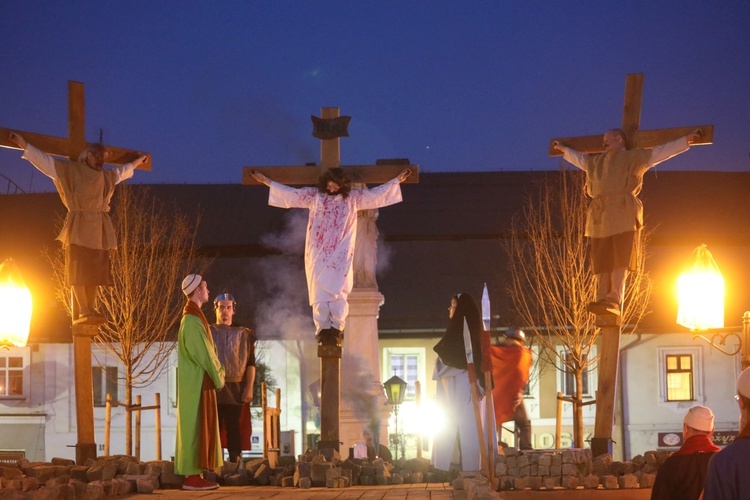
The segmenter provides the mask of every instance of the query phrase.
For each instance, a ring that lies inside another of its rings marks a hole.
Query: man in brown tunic
[[[80,155],[77,161],[54,158],[37,149],[18,134],[10,133],[9,139],[24,150],[23,158],[29,161],[44,174],[52,179],[63,203],[68,210],[62,230],[57,238],[64,245],[66,265],[66,284],[72,287],[80,316],[72,319],[97,323],[105,320],[96,307],[97,286],[111,286],[112,282],[110,271],[110,250],[117,248],[116,235],[109,216],[110,202],[116,184],[132,177],[135,169],[147,160],[147,155],[143,155],[130,163],[107,170],[102,169],[107,153],[106,147],[101,143],[90,144]]]
[[[587,180],[587,194],[591,199],[588,210],[585,236],[590,238],[594,272],[597,277],[597,300],[588,305],[588,311],[597,314],[612,314],[619,315],[625,288],[625,281],[628,270],[635,270],[638,254],[638,233],[643,225],[643,206],[638,196],[642,188],[643,176],[648,169],[689,149],[690,145],[701,136],[701,130],[695,130],[688,136],[651,149],[625,150],[625,133],[619,129],[613,129],[606,132],[603,137],[604,154],[584,155],[557,142],[553,146],[563,154],[565,160],[586,172]]]

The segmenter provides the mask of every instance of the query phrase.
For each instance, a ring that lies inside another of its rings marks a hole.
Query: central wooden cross
[[[621,128],[626,134],[626,149],[636,148],[649,149],[686,136],[696,129],[701,129],[703,135],[691,146],[713,144],[713,125],[689,126],[664,129],[640,130],[641,109],[644,79],[643,73],[627,74]],[[552,146],[556,141],[583,154],[598,153],[604,152],[603,143],[604,130],[598,135],[556,138],[550,140],[549,149],[549,156],[560,156],[563,155]]]
[[[409,164],[408,161],[386,160],[377,160],[376,165],[340,166],[340,137],[348,135],[347,127],[351,117],[340,116],[338,107],[324,107],[321,112],[322,118],[312,117],[314,126],[313,135],[321,140],[321,159],[320,166],[312,165],[301,166],[253,167],[243,167],[243,184],[252,185],[260,184],[251,176],[251,171],[259,171],[272,180],[287,185],[316,185],[321,174],[331,167],[341,167],[354,183],[386,183],[400,174],[405,168],[409,168],[412,172],[405,182],[418,183],[418,166]],[[327,345],[319,344],[318,355],[320,359],[321,387],[320,412],[321,416],[320,431],[321,438],[318,444],[319,452],[328,455],[334,449],[339,451],[340,405],[340,361],[342,357],[342,347],[338,345]]]
[[[340,137],[348,135],[346,128],[349,117],[340,117],[338,107],[322,107],[321,112],[321,118],[312,117],[315,125],[313,135],[321,140],[321,159],[320,166],[313,165],[299,166],[267,166],[247,167],[243,168],[243,184],[250,185],[258,185],[251,175],[252,170],[261,172],[272,180],[287,185],[317,185],[318,177],[330,167],[341,167],[349,176],[352,182],[381,184],[389,181],[397,176],[403,169],[408,168],[413,172],[404,183],[418,183],[419,166],[395,161],[378,161],[376,165],[340,165]]]

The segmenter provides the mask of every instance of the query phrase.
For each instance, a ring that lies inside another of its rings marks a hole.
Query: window
[[[29,385],[27,368],[29,363],[29,352],[27,348],[14,348],[6,350],[0,350],[0,399],[25,399],[29,389]]]
[[[383,372],[386,380],[393,376],[397,376],[402,379],[408,384],[405,395],[404,401],[414,401],[416,396],[415,384],[418,380],[424,383],[425,377],[425,348],[403,348],[394,347],[383,349]]]
[[[415,398],[415,387],[414,383],[418,380],[418,355],[414,354],[403,354],[399,355],[391,355],[391,376],[397,376],[404,380],[408,385],[406,390],[405,399],[409,400]]]
[[[674,347],[660,346],[657,350],[658,360],[659,404],[670,406],[674,411],[682,410],[694,404],[704,404],[703,386],[702,353],[701,346],[678,346]]]
[[[559,389],[564,395],[572,397],[575,393],[576,386],[575,375],[572,371],[570,371],[561,363],[561,368],[559,382]],[[593,386],[590,374],[592,370],[590,366],[589,368],[584,370],[582,374],[582,398],[592,398],[592,392],[591,387]],[[562,359],[566,359],[569,354],[563,348],[559,348],[558,351]],[[596,354],[591,351],[590,355],[594,356]]]
[[[94,403],[94,407],[104,407],[106,404],[106,394],[110,394],[113,402],[118,402],[118,370],[116,366],[96,366],[92,368],[92,376]]]
[[[693,401],[693,366],[692,355],[688,354],[680,355],[675,355],[667,354],[666,359],[666,401]]]

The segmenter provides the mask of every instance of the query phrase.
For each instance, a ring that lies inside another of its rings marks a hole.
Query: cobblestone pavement
[[[466,500],[466,495],[464,491],[454,491],[449,483],[434,483],[428,484],[416,484],[379,486],[355,486],[337,489],[320,487],[307,489],[251,486],[225,486],[215,490],[207,491],[157,490],[150,494],[141,494],[127,495],[128,500],[136,498],[157,500],[166,499],[190,499],[213,500],[241,498],[284,500],[327,500],[331,499],[342,500],[410,500],[415,499]]]

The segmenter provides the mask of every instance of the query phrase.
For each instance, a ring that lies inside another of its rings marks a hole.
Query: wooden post
[[[156,445],[156,459],[161,461],[162,453],[162,447],[161,424],[160,394],[161,393],[155,393],[155,423]]]
[[[561,447],[562,418],[563,414],[563,392],[557,392],[557,405],[556,420],[555,443],[555,449],[560,449]]]
[[[416,405],[418,414],[421,414],[421,383],[417,380],[415,383],[415,391]],[[422,436],[421,431],[418,431],[416,436],[417,450],[417,458],[420,459],[422,458]]]
[[[620,316],[601,315],[596,318],[596,325],[602,329],[601,354],[599,366],[598,388],[596,398],[596,411],[594,437],[591,442],[592,453],[594,457],[607,453],[612,455],[612,434],[618,371],[621,328],[620,327],[621,321]]]
[[[264,435],[263,444],[263,458],[268,458],[268,444],[266,435],[269,431],[267,424],[267,386],[266,382],[261,382],[261,403],[263,419],[264,427],[263,431]]]
[[[109,457],[110,453],[110,443],[111,421],[111,417],[112,397],[110,393],[106,393],[105,412],[105,423],[104,446],[104,455]]]
[[[74,367],[75,379],[77,441],[76,448],[76,463],[81,466],[89,459],[95,459],[97,455],[94,430],[92,370],[91,355],[91,339],[98,334],[98,325],[74,324],[73,330]]]
[[[321,439],[318,445],[318,450],[329,449],[334,449],[338,452],[340,447],[339,434],[340,402],[340,363],[343,352],[341,345],[318,345],[318,352],[321,368],[321,396],[320,400],[321,424]]]

